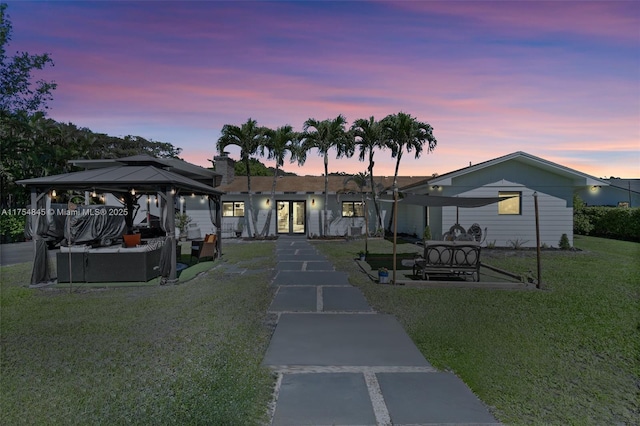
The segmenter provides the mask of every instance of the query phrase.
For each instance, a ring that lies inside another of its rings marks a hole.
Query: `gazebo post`
[[[214,198],[214,204],[216,207],[216,221],[218,225],[216,228],[216,232],[217,236],[216,241],[216,250],[218,254],[218,258],[222,256],[222,213],[221,199],[219,195]]]
[[[176,253],[175,224],[175,204],[174,191],[170,189],[167,193],[167,231],[169,234],[169,242],[171,245],[171,268],[168,280],[169,283],[175,283],[177,280]]]
[[[39,216],[35,215],[29,215],[27,219],[31,228],[31,235],[33,248],[34,262],[35,258],[37,249],[37,241],[38,237],[37,232],[39,224],[38,225]],[[37,199],[38,201],[37,192],[37,188],[32,186],[30,193],[31,209],[37,209]]]

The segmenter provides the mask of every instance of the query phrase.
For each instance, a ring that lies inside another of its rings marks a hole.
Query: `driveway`
[[[0,244],[0,266],[4,266],[22,263],[31,262],[33,261],[33,242],[20,242],[22,243]],[[49,257],[54,258],[55,254],[58,250],[49,250]]]

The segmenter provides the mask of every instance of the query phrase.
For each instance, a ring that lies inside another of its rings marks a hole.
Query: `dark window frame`
[[[356,218],[360,217],[364,217],[364,203],[361,201],[343,201],[341,207],[342,217]],[[351,206],[351,210],[350,211],[354,214],[350,215],[345,215],[345,205],[349,205]],[[356,209],[356,205],[359,205],[362,212],[361,216],[357,214],[358,210]]]
[[[222,213],[223,217],[244,217],[245,207],[245,202],[243,201],[226,201],[222,203]],[[229,204],[233,205],[231,209],[232,215],[225,215],[225,205]],[[241,203],[242,205],[242,215],[237,214],[236,211],[236,204],[238,204]]]

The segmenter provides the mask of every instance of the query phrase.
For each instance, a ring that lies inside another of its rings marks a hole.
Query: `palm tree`
[[[360,172],[354,175],[349,176],[344,179],[343,184],[346,187],[349,182],[354,182],[358,188],[361,195],[361,199],[363,207],[365,222],[365,254],[369,253],[368,252],[368,210],[365,197],[366,188],[369,184],[369,176],[366,172],[364,173]]]
[[[323,212],[323,236],[328,235],[329,228],[327,219],[328,197],[328,151],[334,147],[337,151],[337,159],[343,156],[352,157],[354,150],[351,133],[345,131],[346,120],[344,116],[340,114],[333,120],[329,119],[321,121],[314,119],[309,119],[304,123],[300,151],[298,154],[298,160],[299,164],[303,164],[306,159],[306,153],[314,147],[324,159],[324,166],[325,186],[324,190],[325,200]]]
[[[241,148],[241,160],[245,164],[247,172],[247,187],[249,195],[249,205],[246,210],[251,222],[246,224],[249,237],[255,236],[257,226],[253,211],[253,200],[251,186],[250,157],[256,154],[259,148],[263,144],[265,128],[258,126],[256,120],[249,118],[246,123],[242,124],[240,127],[227,124],[222,127],[222,134],[217,143],[218,152],[222,153],[227,145],[235,145]]]
[[[267,235],[269,229],[273,211],[276,207],[275,202],[275,193],[277,178],[279,174],[280,167],[283,167],[285,157],[288,151],[291,156],[291,161],[295,160],[297,152],[297,147],[298,133],[293,131],[292,126],[286,125],[273,130],[271,129],[265,129],[265,136],[261,149],[263,154],[265,148],[268,152],[268,159],[275,160],[275,166],[270,201],[271,208],[269,209],[265,224],[261,235]]]
[[[397,114],[386,116],[382,121],[385,135],[385,142],[392,152],[392,157],[396,158],[396,163],[393,184],[394,201],[393,208],[389,224],[389,228],[393,225],[394,242],[393,247],[393,282],[396,283],[396,254],[397,212],[398,194],[397,177],[401,158],[405,149],[408,152],[415,151],[415,159],[419,158],[425,143],[427,144],[427,152],[432,152],[438,142],[433,135],[433,129],[429,124],[421,122],[407,113],[400,112]]]
[[[393,185],[397,189],[397,178],[401,159],[404,149],[408,152],[415,151],[415,159],[419,158],[426,142],[427,152],[431,152],[435,149],[437,142],[433,134],[433,129],[431,125],[419,121],[408,113],[399,112],[398,114],[390,115],[384,118],[381,124],[383,128],[385,144],[392,152],[392,156],[396,161]]]
[[[359,147],[359,160],[364,161],[368,156],[368,175],[372,192],[373,203],[376,211],[376,228],[383,228],[382,219],[379,206],[376,198],[377,194],[375,188],[373,169],[375,164],[374,159],[375,148],[384,149],[386,146],[383,139],[383,130],[382,125],[372,116],[367,119],[357,119],[352,125],[351,130],[355,137],[355,145]]]

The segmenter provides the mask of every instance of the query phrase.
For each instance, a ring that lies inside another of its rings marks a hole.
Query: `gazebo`
[[[177,282],[175,227],[175,199],[183,192],[208,198],[211,218],[217,233],[216,242],[218,253],[221,253],[221,217],[220,198],[224,193],[214,188],[218,176],[215,172],[190,164],[178,159],[162,159],[143,155],[111,160],[74,160],[69,162],[86,168],[88,170],[17,181],[31,190],[31,225],[34,248],[34,263],[31,284],[49,281],[50,277],[46,252],[46,244],[42,237],[51,218],[47,203],[52,191],[72,190],[87,194],[96,192],[113,194],[121,198],[127,209],[126,225],[131,228],[133,219],[132,212],[137,196],[152,194],[158,196],[161,215],[161,226],[166,235],[160,265],[162,277],[168,282]]]

